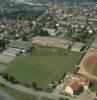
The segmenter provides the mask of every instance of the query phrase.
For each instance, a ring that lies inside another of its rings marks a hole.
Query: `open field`
[[[52,48],[40,48],[42,47],[34,49],[32,53],[30,53],[23,55],[19,57],[11,63],[10,63],[8,68],[5,71],[4,69],[4,73],[9,73],[9,75],[13,75],[16,79],[17,80],[22,81],[20,82],[28,83],[30,86],[32,83],[32,81],[36,81],[38,83],[38,87],[44,88],[45,89],[47,88],[49,83],[55,80],[61,79],[60,78],[64,73],[65,72],[74,72],[75,68],[75,66],[79,60],[81,58],[82,54],[74,52],[68,51],[62,49]]]

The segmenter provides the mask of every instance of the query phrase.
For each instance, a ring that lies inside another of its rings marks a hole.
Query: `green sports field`
[[[22,55],[16,59],[16,60],[9,64],[9,67],[3,72],[5,73],[9,73],[7,74],[12,75],[16,78],[15,79],[25,83],[29,83],[27,84],[31,85],[32,81],[36,81],[37,82],[39,87],[41,87],[45,89],[47,88],[49,83],[52,81],[57,80],[62,76],[64,72],[74,72],[75,68],[75,66],[79,60],[81,58],[82,54],[78,53],[65,50],[61,49],[53,48],[45,48],[39,47],[41,48],[37,48],[32,51],[32,54],[31,52],[26,54]]]

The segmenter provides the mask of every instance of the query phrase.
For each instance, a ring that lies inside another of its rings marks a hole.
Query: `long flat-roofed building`
[[[45,46],[54,47],[66,49],[68,49],[70,45],[70,41],[68,40],[58,38],[50,37],[45,37],[37,36],[32,39],[32,44],[37,45],[41,45]]]
[[[7,48],[3,53],[3,54],[11,56],[18,56],[21,52],[21,50],[19,49],[11,48]]]
[[[15,40],[17,41],[14,41],[8,44],[7,47],[8,48],[12,48],[19,49],[23,52],[27,52],[28,51],[32,48],[32,44],[30,42]]]
[[[85,47],[85,43],[76,42],[72,45],[71,50],[74,51],[79,52],[83,50]]]

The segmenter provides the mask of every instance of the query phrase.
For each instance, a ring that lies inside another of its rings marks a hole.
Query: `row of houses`
[[[68,40],[64,39],[57,38],[51,37],[45,37],[37,36],[32,39],[32,44],[35,45],[41,45],[51,47],[55,47],[60,48],[67,49],[71,48],[72,51],[80,52],[85,46],[85,45],[86,44],[77,42],[72,44],[72,42]]]

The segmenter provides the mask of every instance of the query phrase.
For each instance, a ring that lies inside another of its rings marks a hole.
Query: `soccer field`
[[[73,72],[75,70],[75,66],[79,60],[81,58],[82,54],[78,53],[65,50],[61,49],[53,48],[37,48],[33,50],[32,53],[28,53],[21,56],[16,59],[16,60],[9,64],[9,67],[3,72],[5,73],[9,73],[9,75],[13,75],[15,78],[16,79],[22,82],[23,82],[27,83],[31,85],[32,81],[36,81],[37,82],[39,87],[41,87],[45,89],[47,88],[49,83],[52,81],[57,80],[62,76],[64,72]],[[49,56],[48,54],[49,52]]]

